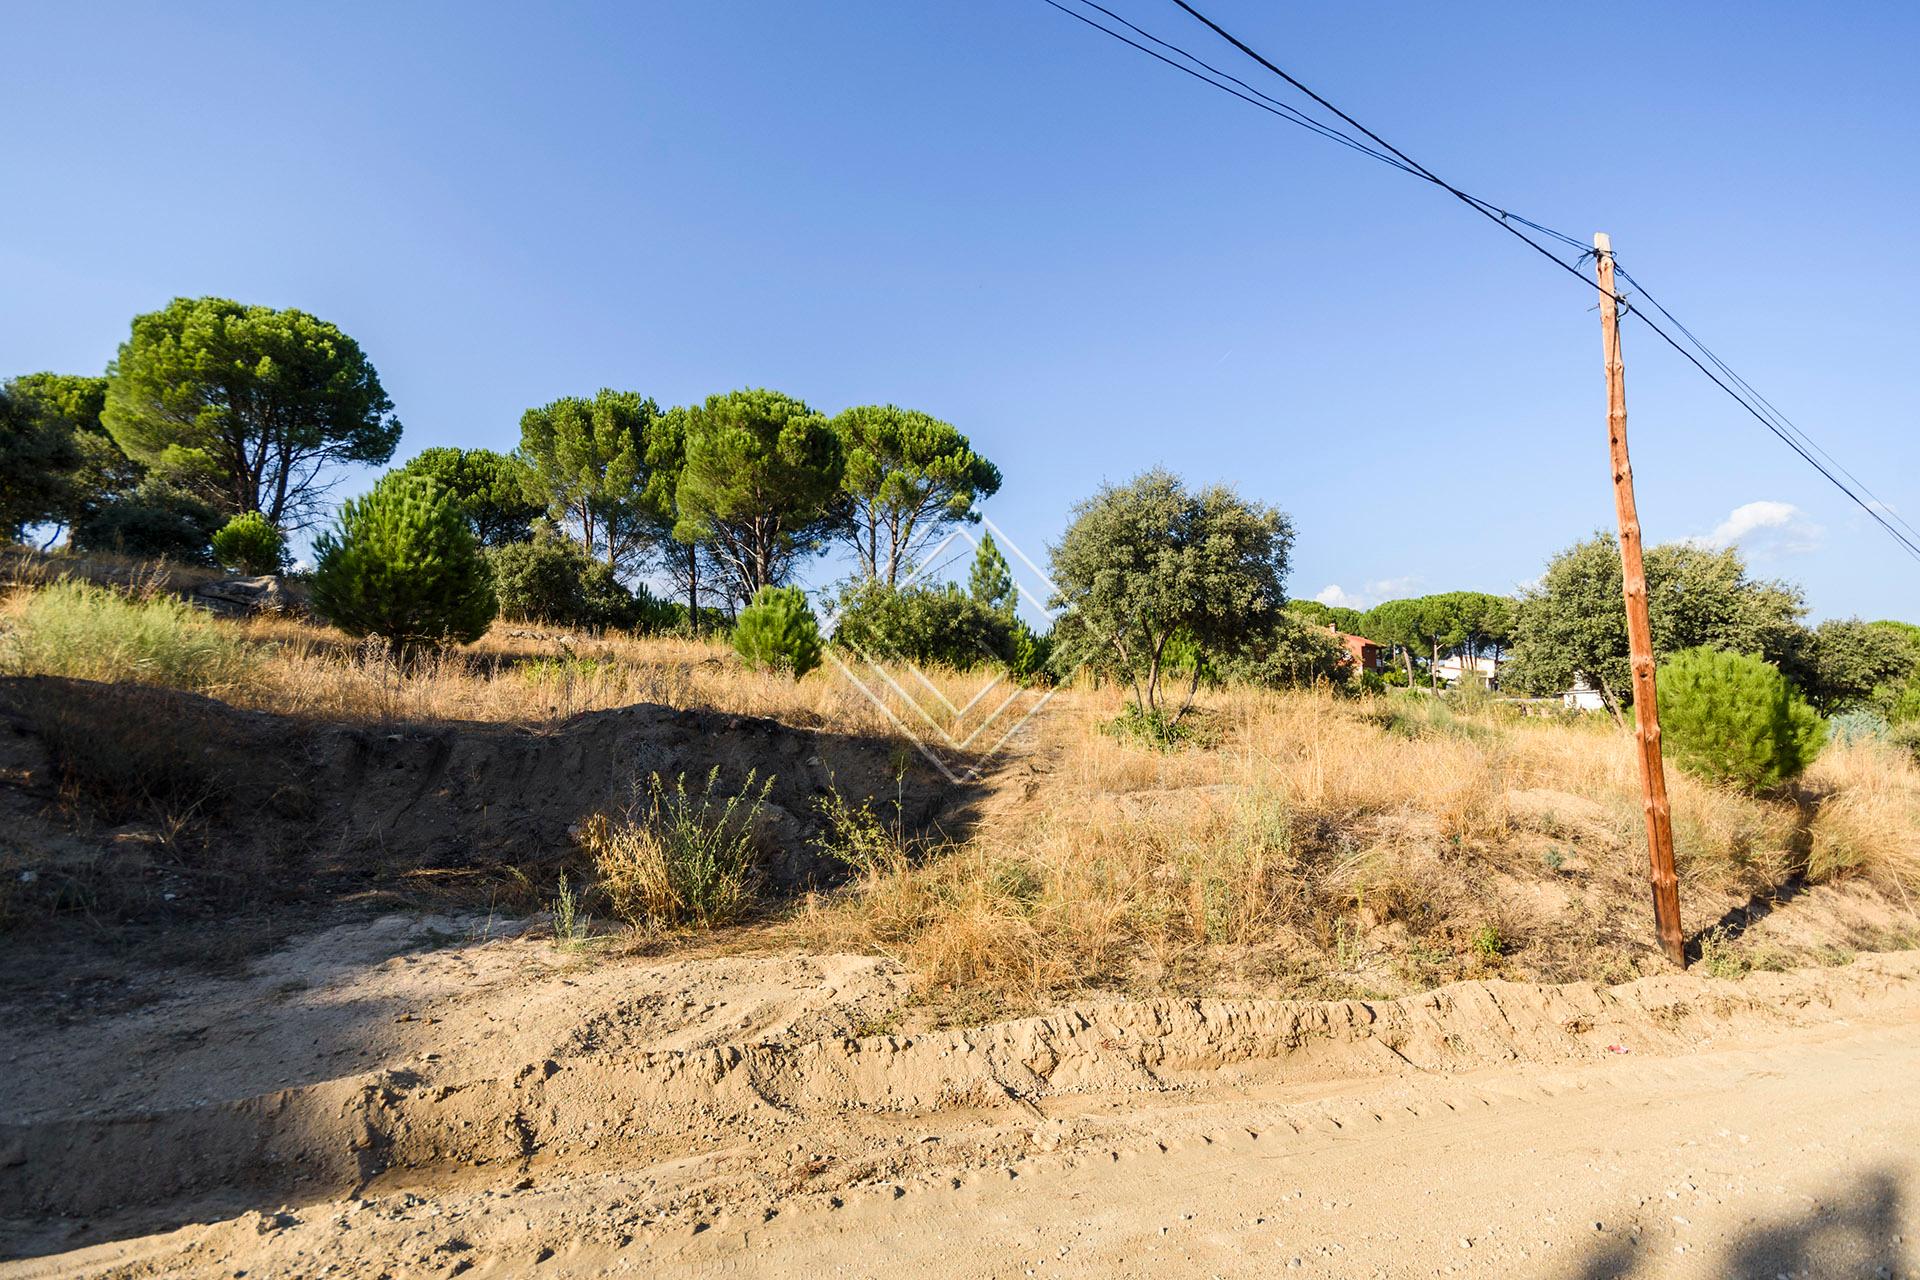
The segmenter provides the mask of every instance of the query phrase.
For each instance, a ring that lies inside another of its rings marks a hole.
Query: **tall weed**
[[[136,682],[207,692],[222,690],[245,677],[248,655],[237,639],[214,619],[173,597],[162,594],[139,600],[93,584],[67,579],[31,593],[10,619],[4,652],[7,666],[18,673],[62,676],[106,682]]]
[[[1849,873],[1864,874],[1885,887],[1910,895],[1920,892],[1920,772],[1905,753],[1885,743],[1859,741],[1828,748],[1816,764],[1809,780],[1828,790],[1812,823],[1807,873],[1811,880],[1833,879]]]
[[[710,928],[737,920],[752,902],[755,877],[755,822],[773,786],[770,776],[755,793],[752,771],[738,794],[718,796],[719,767],[708,773],[703,790],[690,794],[682,774],[669,787],[657,773],[649,776],[646,800],[617,820],[599,813],[586,822],[580,839],[599,873],[600,887],[616,917],[643,932],[658,932],[682,926]]]

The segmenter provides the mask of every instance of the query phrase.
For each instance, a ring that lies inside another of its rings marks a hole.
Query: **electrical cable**
[[[1228,43],[1372,142],[1372,147],[1217,68],[1178,45],[1154,35],[1093,0],[1079,1],[1219,79],[1165,56],[1055,0],[1044,0],[1049,6],[1212,87],[1396,169],[1440,187],[1588,287],[1597,287],[1578,265],[1595,252],[1574,237],[1510,211],[1452,185],[1246,44],[1185,0],[1172,2]],[[1701,355],[1697,355],[1616,290],[1612,296],[1625,314],[1636,317],[1873,519],[1910,555],[1920,562],[1920,533],[1716,355],[1616,261],[1616,269]],[[1519,228],[1524,227],[1581,252],[1570,264]],[[1891,512],[1908,531],[1904,533],[1881,514]],[[1814,456],[1816,452],[1832,464],[1832,470]]]

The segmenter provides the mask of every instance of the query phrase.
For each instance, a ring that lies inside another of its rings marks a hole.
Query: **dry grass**
[[[0,584],[9,587],[45,586],[65,578],[147,595],[159,591],[185,593],[201,585],[231,576],[216,568],[102,552],[73,552],[64,548],[45,552],[18,545],[0,544]]]
[[[1865,740],[1826,748],[1810,772],[1809,781],[1824,792],[1811,827],[1808,876],[1825,879],[1858,872],[1906,901],[1920,894],[1920,774],[1907,752],[1884,743]]]
[[[886,715],[830,665],[802,679],[748,669],[725,642],[672,637],[590,636],[499,623],[475,645],[398,664],[377,644],[364,644],[317,622],[274,616],[234,619],[204,614],[172,599],[172,586],[134,561],[122,566],[129,579],[114,593],[48,575],[56,557],[23,561],[0,615],[0,629],[13,639],[9,663],[16,672],[162,684],[208,691],[237,706],[303,717],[366,723],[455,720],[538,724],[560,721],[579,713],[649,703],[770,718],[799,727],[882,735],[897,731]],[[109,600],[124,595],[189,626],[175,627],[227,655],[217,680],[178,678],[130,648],[89,641],[38,644],[28,653],[19,644],[28,615],[47,612],[46,600],[78,592]],[[954,705],[964,705],[979,685],[980,676],[930,670],[929,679]],[[902,719],[916,717],[904,700],[880,681],[867,681]],[[87,583],[106,571],[91,559]],[[894,672],[903,688],[916,678]]]
[[[948,848],[888,847],[885,812],[841,815],[853,885],[803,903],[728,945],[877,950],[898,955],[921,975],[940,1016],[965,1017],[1036,1007],[1079,991],[1397,993],[1464,976],[1622,979],[1661,967],[1647,927],[1640,792],[1631,740],[1604,717],[1526,722],[1493,705],[1443,704],[1407,695],[1357,702],[1317,693],[1214,692],[1202,704],[1199,744],[1164,753],[1098,730],[1121,706],[1117,691],[1079,688],[1063,692],[995,784],[987,818]],[[766,717],[797,726],[868,735],[897,734],[895,723],[831,665],[800,680],[747,670],[723,644],[674,638],[585,637],[498,626],[474,647],[404,666],[323,626],[275,618],[208,622],[248,657],[218,696],[239,705],[307,717],[362,722],[454,720],[541,723],[640,701]],[[1795,800],[1762,801],[1669,772],[1688,931],[1702,933],[1796,877],[1857,880],[1897,903],[1920,882],[1920,772],[1908,756],[1875,743],[1829,748]],[[640,887],[626,916],[657,922],[673,918],[654,823],[607,829],[600,878]],[[954,705],[966,705],[982,677],[945,672],[932,681]],[[28,586],[6,601],[0,626],[14,625],[41,592]],[[915,714],[877,678],[902,721]],[[139,679],[139,672],[102,669],[99,678]]]
[[[212,693],[228,691],[245,682],[250,657],[236,638],[207,615],[168,594],[131,595],[82,581],[64,580],[22,594],[8,615],[4,642],[0,644],[0,669],[108,682],[152,684]]]
[[[988,822],[967,842],[911,864],[877,862],[848,892],[808,903],[784,924],[779,940],[811,946],[888,950],[923,975],[941,1016],[964,1018],[1043,1005],[1087,988],[1153,992],[1292,989],[1335,994],[1390,994],[1464,976],[1623,978],[1660,969],[1647,924],[1639,785],[1630,739],[1598,718],[1569,724],[1413,711],[1411,729],[1392,703],[1356,703],[1322,695],[1229,691],[1209,707],[1211,746],[1163,754],[1093,731],[1093,722],[1118,710],[1115,695],[1083,695],[1046,728],[1052,741],[1032,755],[1051,767],[1031,798]],[[1675,773],[1670,778],[1689,929],[1706,929],[1727,909],[1767,897],[1805,864],[1804,816],[1794,803],[1758,801]],[[1813,877],[1887,873],[1915,850],[1920,771],[1884,751],[1867,759],[1836,755],[1821,783],[1833,788],[1815,832]]]
[[[581,841],[599,876],[598,886],[616,916],[638,931],[655,933],[686,925],[705,928],[732,922],[750,907],[754,882],[755,824],[774,782],[770,777],[754,792],[755,775],[749,774],[741,790],[731,796],[716,793],[720,774],[716,766],[701,789],[689,793],[684,776],[669,785],[656,774],[650,778],[647,794],[624,815],[594,814],[583,826]]]
[[[262,656],[250,685],[233,693],[231,701],[260,709],[329,719],[380,722],[450,720],[526,723],[556,722],[576,714],[646,703],[770,718],[799,727],[869,734],[894,732],[886,716],[829,665],[797,681],[784,673],[752,671],[721,641],[677,637],[585,636],[498,624],[473,646],[423,658],[401,667],[377,645],[362,645],[333,630],[290,619],[261,618],[232,624]],[[930,673],[943,692],[963,703],[979,679],[962,673]],[[889,696],[897,714],[906,714],[898,698]]]

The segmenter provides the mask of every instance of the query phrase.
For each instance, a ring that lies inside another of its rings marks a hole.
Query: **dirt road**
[[[294,992],[282,964],[224,991],[0,1049],[34,1084],[7,1105],[0,1175],[7,1257],[0,1276],[1167,1276],[1871,1276],[1920,1274],[1920,954],[1871,955],[1837,969],[1719,981],[1674,976],[1609,989],[1478,982],[1381,1004],[1172,1001],[1104,1004],[970,1030],[864,1035],[907,995],[888,963],[860,957],[765,957],[575,965],[522,938],[424,948],[407,928],[384,922],[366,934],[310,941],[311,954],[348,957]],[[87,1110],[59,1104],[76,1087],[106,1100]],[[209,1044],[248,1007],[250,1025]]]
[[[1286,1090],[1133,1114],[1127,1127],[1159,1129],[1162,1138],[968,1175],[959,1186],[867,1193],[837,1212],[784,1215],[762,1224],[723,1224],[662,1254],[665,1274],[737,1275],[1226,1276],[1284,1272],[1340,1276],[1872,1276],[1916,1274],[1920,1179],[1920,1027],[1841,1033],[1809,1044],[1671,1060],[1608,1063],[1556,1072],[1502,1071],[1338,1091],[1316,1102],[1287,1101]],[[611,1266],[618,1255],[601,1255],[581,1265]]]

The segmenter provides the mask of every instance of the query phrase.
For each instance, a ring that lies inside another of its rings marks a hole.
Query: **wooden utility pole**
[[[1651,883],[1656,929],[1662,949],[1674,964],[1684,967],[1685,958],[1674,863],[1670,808],[1665,781],[1642,546],[1627,442],[1623,364],[1610,235],[1595,233],[1594,244],[1603,331],[1603,349],[1609,401],[1608,436],[1622,560],[1637,737],[1651,868]]]

